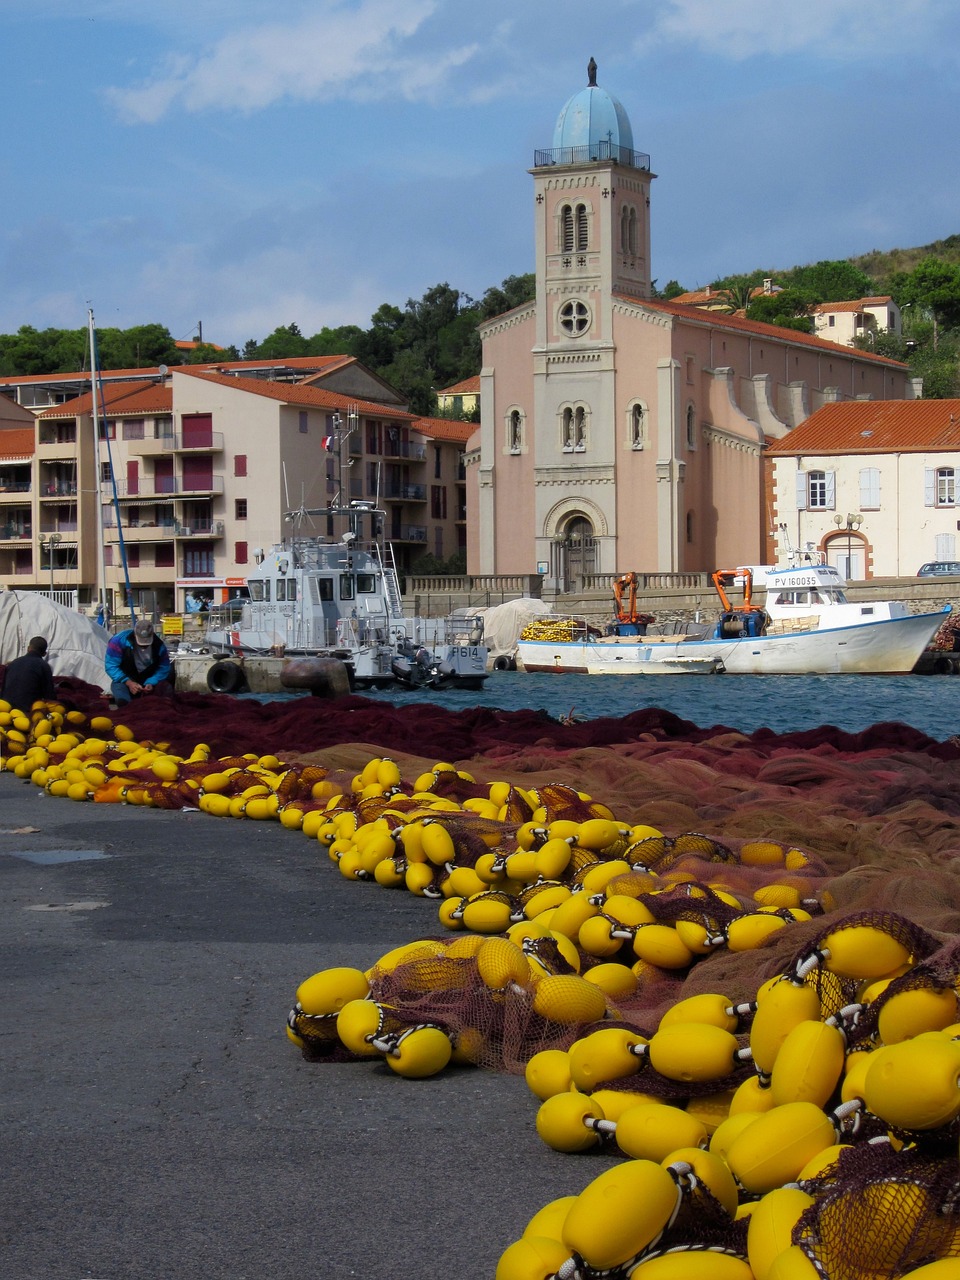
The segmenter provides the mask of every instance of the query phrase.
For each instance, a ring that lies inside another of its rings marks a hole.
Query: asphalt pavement
[[[438,932],[435,905],[407,893],[343,880],[313,840],[266,823],[56,799],[4,772],[0,777],[0,949],[2,968],[0,1087],[4,1184],[0,1222],[0,1275],[7,1280],[210,1280],[492,1280],[499,1255],[544,1202],[581,1189],[602,1166],[591,1156],[561,1156],[546,1149],[535,1133],[536,1104],[521,1078],[459,1067],[427,1081],[400,1080],[381,1062],[335,1064],[307,1063],[285,1036],[285,1019],[301,979],[334,964],[367,968],[391,947]]]

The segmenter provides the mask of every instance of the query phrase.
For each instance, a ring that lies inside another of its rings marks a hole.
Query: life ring
[[[212,693],[229,694],[237,692],[242,686],[244,682],[244,674],[238,663],[227,660],[222,660],[214,663],[208,670],[206,679],[208,688]]]
[[[493,661],[493,669],[496,671],[508,671],[516,669],[514,660],[508,655],[503,654],[496,657]]]

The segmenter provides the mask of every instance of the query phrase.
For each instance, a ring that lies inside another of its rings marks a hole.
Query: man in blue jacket
[[[117,706],[125,705],[136,697],[158,693],[168,694],[172,692],[170,681],[172,669],[168,651],[163,641],[155,632],[152,622],[143,618],[131,629],[119,632],[109,640],[105,657],[105,670],[111,681],[111,695]]]

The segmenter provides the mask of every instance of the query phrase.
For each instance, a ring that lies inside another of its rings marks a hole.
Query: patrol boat
[[[482,617],[472,615],[429,618],[404,617],[399,579],[391,545],[380,537],[387,514],[370,502],[353,501],[349,506],[287,513],[284,520],[297,524],[303,516],[342,517],[347,526],[338,539],[295,535],[266,551],[258,549],[254,554],[257,569],[246,577],[248,598],[210,608],[202,648],[209,660],[199,676],[212,692],[270,691],[278,679],[281,687],[311,688],[312,676],[322,685],[331,659],[345,664],[351,689],[398,685],[422,689],[481,688],[488,675]],[[181,650],[174,663],[195,666],[190,650]],[[364,523],[370,521],[369,537],[364,538]]]

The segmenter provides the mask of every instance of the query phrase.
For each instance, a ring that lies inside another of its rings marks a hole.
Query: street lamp
[[[852,534],[854,530],[858,530],[864,519],[861,513],[848,513],[845,518],[842,514],[835,515],[833,519],[839,530],[845,526],[847,533],[847,571],[846,576],[849,581],[852,577]]]
[[[46,539],[41,535],[39,539],[41,547],[46,547],[48,551],[50,578],[50,598],[53,599],[54,589],[54,554],[56,546],[61,542],[61,535],[57,533],[51,533],[47,535]]]

